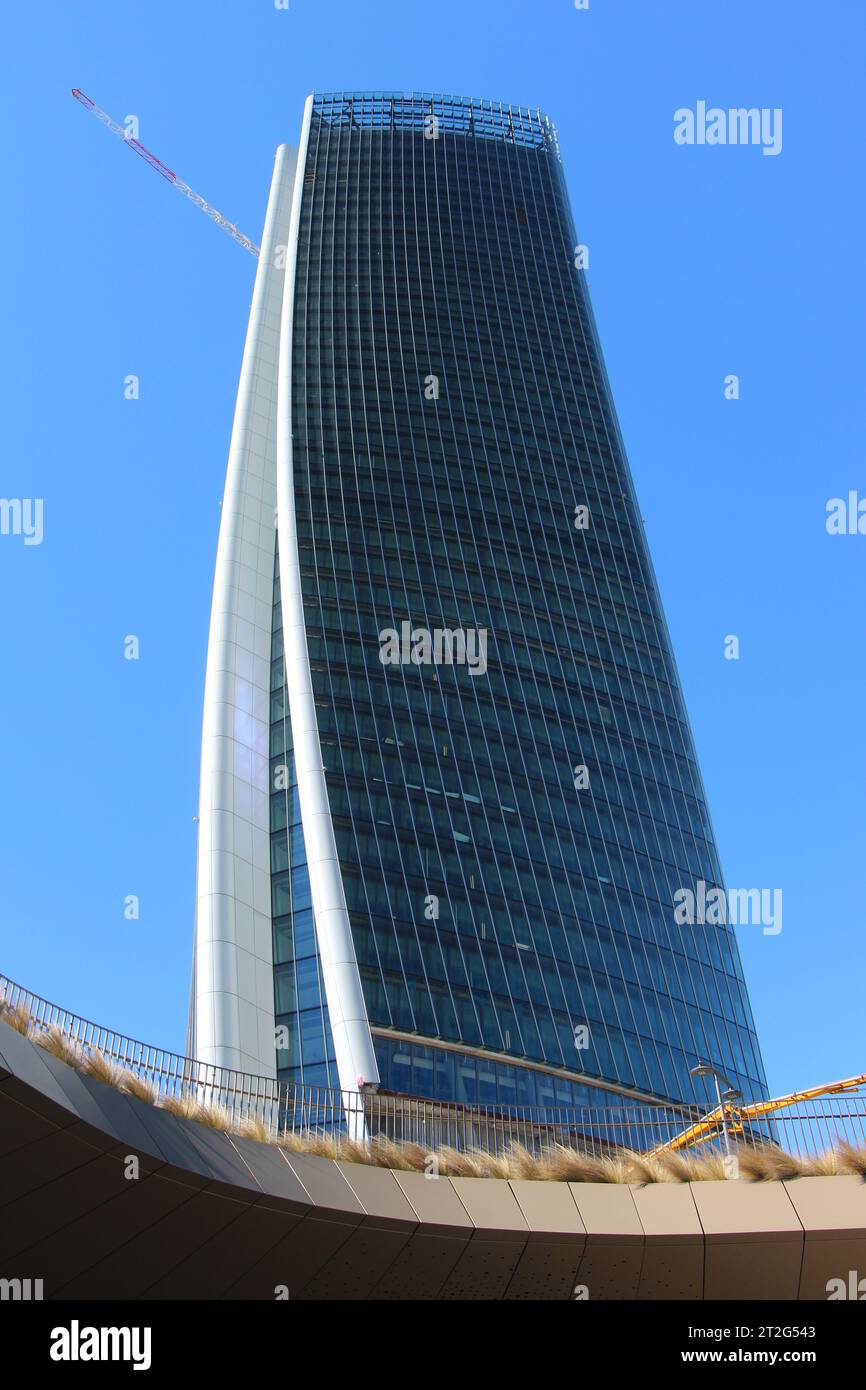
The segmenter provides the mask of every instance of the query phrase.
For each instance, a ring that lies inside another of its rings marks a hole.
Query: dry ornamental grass
[[[443,1176],[644,1185],[659,1182],[681,1183],[724,1179],[728,1176],[724,1156],[714,1150],[691,1150],[665,1153],[652,1157],[628,1149],[600,1155],[553,1143],[536,1154],[515,1141],[496,1154],[478,1147],[460,1149],[444,1144],[433,1150],[413,1141],[398,1141],[379,1134],[365,1142],[334,1131],[311,1130],[272,1132],[260,1117],[248,1114],[238,1118],[219,1105],[203,1101],[190,1091],[161,1096],[156,1081],[125,1068],[96,1049],[84,1047],[56,1026],[36,1025],[24,1007],[0,1000],[0,1020],[76,1070],[135,1099],[197,1123],[261,1143],[275,1143],[290,1152],[398,1170],[433,1173]],[[815,1176],[856,1176],[866,1180],[866,1148],[842,1140],[822,1153],[801,1158],[768,1144],[740,1145],[735,1149],[739,1176],[752,1181],[768,1181]]]

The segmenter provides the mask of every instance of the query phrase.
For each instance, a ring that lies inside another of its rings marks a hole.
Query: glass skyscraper
[[[767,1092],[735,936],[730,925],[678,925],[673,908],[677,889],[724,883],[687,717],[598,342],[554,128],[539,111],[435,94],[316,93],[306,105],[300,149],[278,151],[244,359],[221,526],[205,700],[192,1045],[203,1059],[307,1084],[385,1089],[459,1101],[537,1105],[610,1105],[635,1096],[686,1103],[709,1099],[708,1081],[689,1074],[699,1060],[719,1065],[748,1098]]]

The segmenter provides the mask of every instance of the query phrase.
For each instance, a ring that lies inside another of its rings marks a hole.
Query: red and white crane
[[[188,198],[251,254],[258,257],[260,249],[232,223],[194,191],[169,168],[80,90],[72,88],[72,95],[113,133],[117,135],[169,183]]]

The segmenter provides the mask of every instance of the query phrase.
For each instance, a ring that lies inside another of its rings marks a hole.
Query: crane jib
[[[257,258],[260,249],[233,224],[195,192],[156,156],[131,135],[79,89],[73,87],[72,95],[104,125],[127,144],[161,176],[193,202],[238,243]]]

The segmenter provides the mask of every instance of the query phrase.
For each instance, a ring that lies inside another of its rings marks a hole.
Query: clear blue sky
[[[784,928],[777,937],[744,927],[741,946],[771,1086],[776,1091],[863,1070],[864,866],[865,536],[828,537],[826,500],[866,486],[864,447],[863,61],[866,13],[860,0],[730,0],[723,6],[595,0],[581,13],[570,0],[292,1],[288,13],[263,0],[124,5],[49,3],[4,12],[4,254],[7,308],[1,376],[7,393],[0,496],[45,498],[42,546],[0,536],[2,780],[0,808],[0,970],[86,1015],[148,1040],[183,1048],[192,940],[199,728],[211,580],[233,403],[255,262],[87,115],[68,94],[77,85],[118,119],[138,115],[143,142],[256,240],[260,236],[274,147],[297,139],[304,96],[313,88],[453,91],[541,106],[557,121],[580,237],[590,245],[593,301],[692,718],[728,883],[784,890]],[[783,153],[772,159],[756,148],[679,148],[673,141],[673,111],[705,99],[710,105],[783,108]],[[723,659],[723,639],[732,632],[742,643],[739,663]],[[724,401],[725,374],[741,376],[741,400]],[[124,635],[140,637],[141,661],[123,660]],[[140,895],[140,921],[124,920],[124,897]],[[140,400],[124,400],[124,377],[140,376]]]

